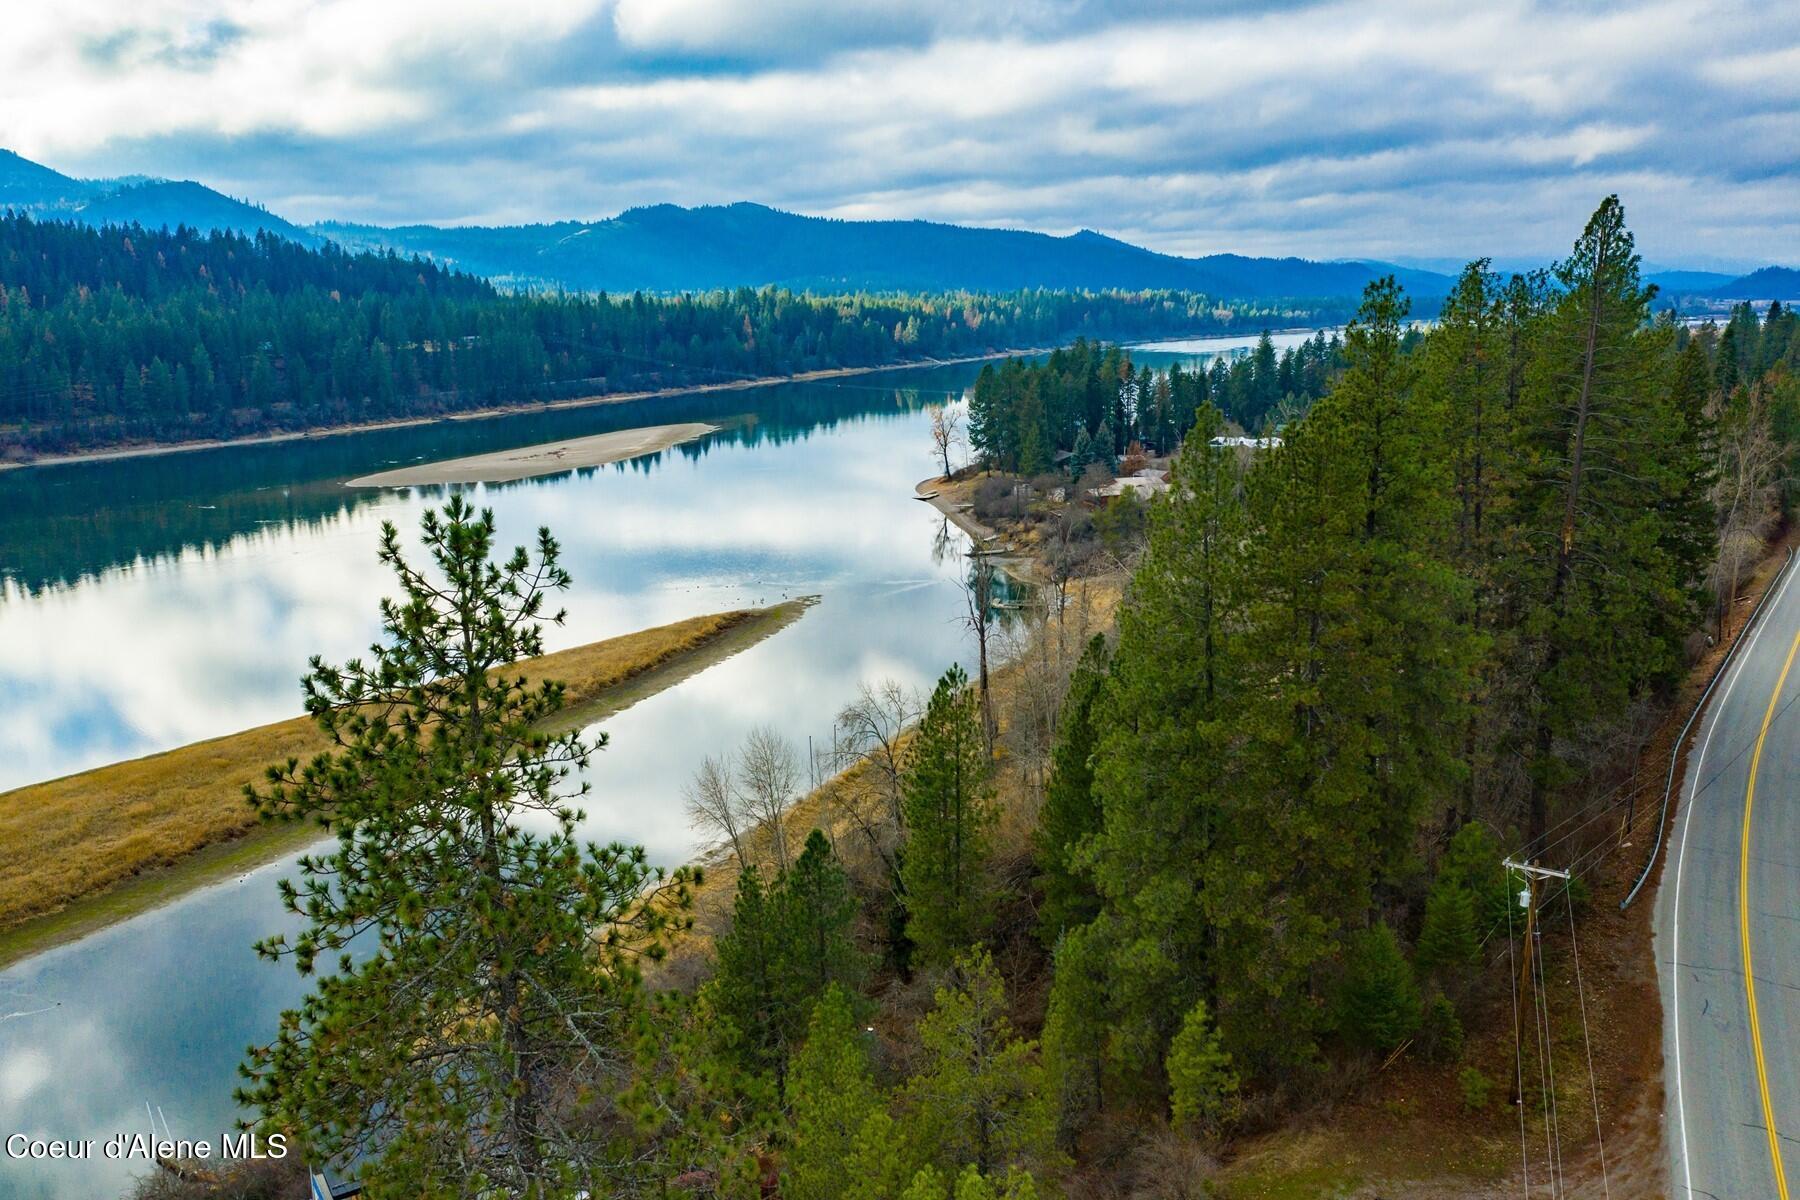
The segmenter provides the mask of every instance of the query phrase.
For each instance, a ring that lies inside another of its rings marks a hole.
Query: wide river
[[[594,760],[583,837],[643,844],[657,863],[678,864],[697,850],[679,794],[702,756],[735,746],[754,725],[770,723],[800,746],[828,739],[834,714],[862,681],[890,677],[920,688],[970,652],[960,622],[964,540],[927,505],[912,500],[913,484],[934,472],[924,406],[960,396],[979,368],[968,365],[887,372],[837,381],[428,425],[274,444],[0,472],[0,791],[291,716],[300,709],[299,677],[311,653],[341,662],[378,635],[377,602],[393,585],[374,555],[382,521],[415,532],[420,512],[448,492],[347,489],[342,481],[383,468],[665,422],[705,421],[723,428],[704,440],[633,462],[470,491],[496,514],[507,547],[551,527],[573,578],[566,625],[547,634],[551,650],[703,613],[817,593],[823,600],[795,626],[603,722],[612,744]],[[148,1129],[147,1105],[180,1137],[217,1139],[240,1114],[231,1096],[241,1056],[304,991],[291,967],[260,962],[250,944],[291,924],[275,903],[274,882],[294,867],[288,858],[0,971],[0,1134],[79,1140]],[[0,1200],[91,1200],[125,1191],[143,1163],[31,1164],[0,1156]],[[1254,337],[1163,343],[1135,354],[1156,366],[1241,351]]]

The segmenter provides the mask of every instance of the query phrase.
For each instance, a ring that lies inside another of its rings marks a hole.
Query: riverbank
[[[325,746],[312,720],[303,716],[0,794],[0,841],[9,851],[0,862],[0,967],[166,902],[195,888],[244,872],[319,839],[316,827],[259,824],[240,792],[271,763],[310,756]],[[567,683],[567,706],[553,722],[556,729],[574,728],[605,718],[755,644],[797,620],[817,598],[807,597],[765,608],[706,615],[549,654],[518,666],[528,678],[557,678]]]
[[[605,394],[491,407],[462,412],[373,422],[354,423],[225,439],[203,439],[166,443],[140,443],[38,457],[25,461],[0,460],[0,471],[136,458],[239,446],[267,445],[427,425],[445,421],[479,421],[529,413],[627,403],[636,401],[749,390],[778,385],[817,382],[898,370],[958,365],[1049,353],[1051,348],[1016,348],[975,355],[941,359],[922,359],[867,366],[831,368],[788,375],[760,377],[715,383]]]
[[[395,488],[434,485],[511,482],[572,470],[607,465],[667,450],[717,431],[718,427],[703,422],[649,426],[397,468],[349,480],[347,487]]]
[[[1017,581],[1028,585],[1041,583],[1046,572],[1032,549],[1010,545],[1000,532],[982,522],[973,515],[973,494],[980,476],[972,473],[960,479],[937,476],[922,481],[915,486],[916,498],[927,502],[970,538],[973,550],[989,557],[995,566]]]

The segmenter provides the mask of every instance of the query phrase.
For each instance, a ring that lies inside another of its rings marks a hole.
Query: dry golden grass
[[[242,798],[243,784],[260,780],[265,767],[292,757],[304,760],[327,746],[314,722],[304,716],[0,794],[0,929],[4,930],[186,859],[200,850],[252,834],[270,837],[272,854],[310,835],[307,830],[258,829],[256,816]],[[559,725],[583,724],[638,699],[632,687],[650,673],[681,675],[691,658],[696,669],[712,660],[706,652],[729,641],[734,649],[796,617],[807,602],[791,602],[773,609],[735,611],[698,617],[550,654],[521,665],[528,679],[558,678],[567,684],[567,706]]]

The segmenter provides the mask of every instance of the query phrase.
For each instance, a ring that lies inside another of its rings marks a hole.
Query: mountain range
[[[504,227],[419,225],[387,227],[335,221],[300,227],[263,208],[196,182],[138,178],[80,180],[0,149],[0,208],[91,224],[185,225],[246,233],[264,230],[311,246],[330,240],[353,250],[386,250],[425,257],[510,286],[667,293],[769,285],[812,291],[1009,291],[1037,287],[1056,289],[1162,289],[1198,292],[1227,301],[1350,301],[1376,276],[1393,273],[1414,299],[1416,312],[1430,312],[1451,287],[1451,273],[1369,260],[1324,261],[1217,254],[1189,258],[1160,253],[1088,230],[1060,237],[1030,231],[962,226],[916,220],[849,221],[792,214],[750,202],[689,208],[666,204],[629,209],[613,218]],[[1669,296],[1706,300],[1800,298],[1800,271],[1770,266],[1738,279],[1716,272],[1668,270],[1646,276]]]
[[[672,292],[771,284],[798,290],[1007,291],[1036,287],[1059,289],[1170,289],[1240,300],[1354,298],[1372,278],[1393,271],[1414,296],[1444,296],[1449,276],[1378,263],[1256,258],[1227,254],[1190,258],[1161,254],[1088,230],[1062,237],[1017,230],[975,228],[913,220],[848,221],[797,215],[750,203],[690,208],[662,205],[630,209],[611,219],[504,228],[379,227],[333,223],[315,227],[318,232],[351,248],[417,253],[514,284],[551,283],[588,290]]]

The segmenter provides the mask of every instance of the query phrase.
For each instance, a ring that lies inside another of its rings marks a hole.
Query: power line
[[[1513,959],[1512,903],[1509,895],[1505,918],[1508,935],[1508,977],[1512,992],[1512,1019],[1515,1048],[1515,1103],[1519,1110],[1519,1121],[1521,1152],[1521,1165],[1525,1197],[1529,1200],[1531,1189],[1530,1182],[1529,1153],[1523,1097],[1523,1057],[1520,1024],[1520,991],[1518,973],[1512,969]]]
[[[1546,1125],[1546,1152],[1552,1178],[1552,1197],[1562,1194],[1564,1179],[1554,1071],[1554,1038],[1541,952],[1527,962],[1531,969],[1535,1004],[1534,1021],[1542,1027],[1533,1031],[1539,1033],[1540,1075],[1545,1097]],[[1541,945],[1542,931],[1535,931],[1533,936]]]
[[[1567,905],[1567,909],[1571,940],[1571,948],[1578,995],[1594,1116],[1599,1160],[1605,1198],[1611,1200],[1602,1128],[1589,1029],[1585,1008],[1585,995],[1572,905]]]

